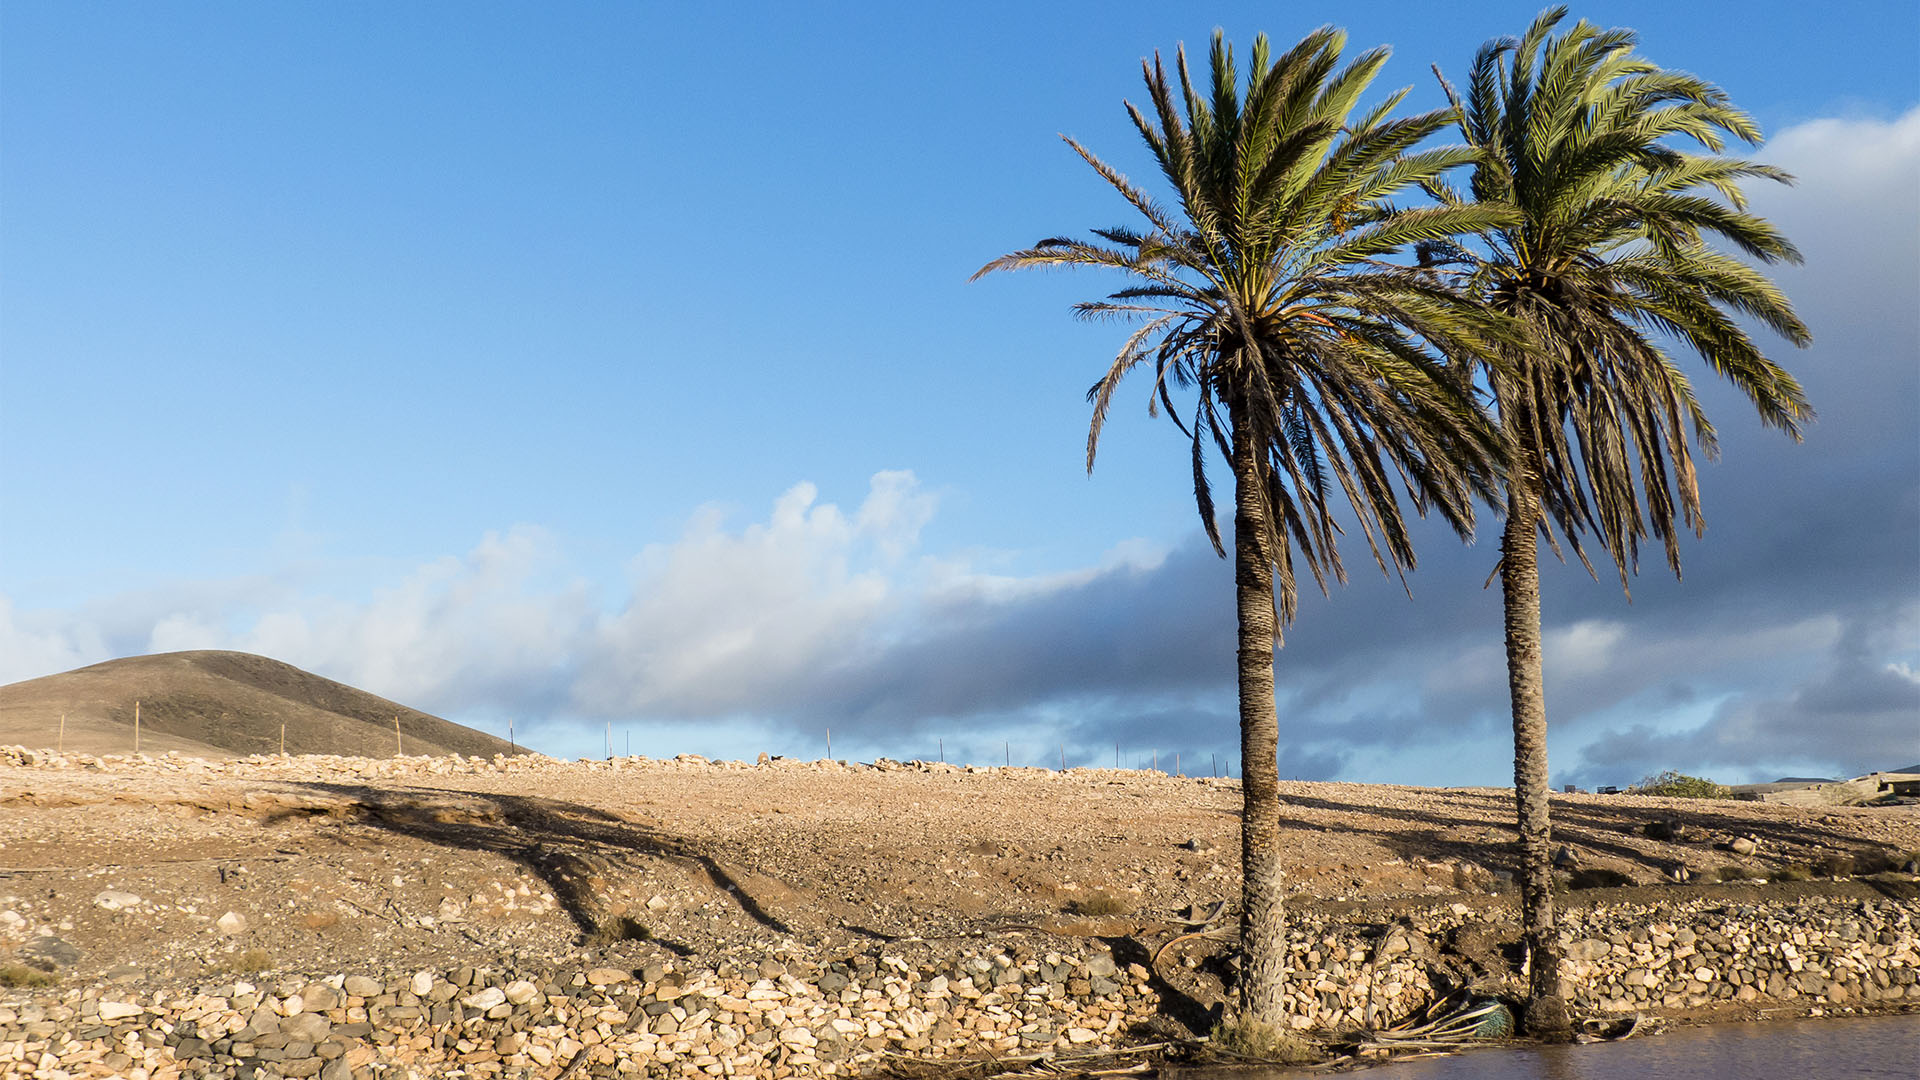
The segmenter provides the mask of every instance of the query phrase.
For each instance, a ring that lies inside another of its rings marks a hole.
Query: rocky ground
[[[272,757],[213,762],[177,757],[105,758],[0,749],[0,963],[51,971],[50,1000],[62,987],[297,983],[319,973],[350,972],[394,995],[421,972],[490,971],[505,994],[513,972],[560,972],[690,970],[754,972],[818,971],[883,954],[932,968],[1015,941],[1038,943],[1169,937],[1237,895],[1238,781],[1107,770],[976,769],[925,763],[737,762],[618,760]],[[1572,892],[1569,905],[1684,893],[1753,899],[1830,892],[1842,885],[1791,878],[1904,866],[1920,846],[1916,807],[1805,810],[1734,802],[1556,794],[1553,807],[1566,877],[1616,887]],[[1498,790],[1291,782],[1283,786],[1291,884],[1301,914],[1324,922],[1364,908],[1372,920],[1442,902],[1496,911],[1511,906],[1511,795]],[[1221,988],[1198,969],[1182,992],[1203,1009]],[[1894,884],[1847,883],[1844,889],[1911,900]],[[1114,985],[1116,1018],[1124,1013],[1125,955]],[[1088,979],[1055,960],[1062,985]]]

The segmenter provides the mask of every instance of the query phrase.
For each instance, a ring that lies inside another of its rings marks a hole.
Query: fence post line
[[[830,725],[826,729],[827,759],[832,760],[833,758]]]
[[[1003,742],[1003,750],[1005,757],[1005,761],[1006,767],[1010,768],[1010,741],[1006,742]]]
[[[285,744],[286,728],[286,724],[284,720],[281,726],[279,751],[281,756],[285,757],[286,751]]]
[[[134,713],[133,746],[133,751],[136,755],[139,753],[140,741],[141,711],[141,701],[136,700]]]
[[[404,747],[399,717],[396,713],[393,718],[396,736],[396,757],[400,756],[404,756]]]
[[[939,755],[941,763],[944,763],[944,741],[943,737],[939,737]]]
[[[64,743],[64,730],[66,719],[66,714],[62,713],[60,718],[56,752],[63,753]]]
[[[1060,746],[1061,772],[1067,771],[1066,760],[1064,754],[1064,742]]]

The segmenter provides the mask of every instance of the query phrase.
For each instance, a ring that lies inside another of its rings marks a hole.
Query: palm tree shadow
[[[424,788],[384,788],[324,782],[300,782],[291,786],[325,794],[346,804],[338,811],[362,823],[442,847],[495,854],[525,866],[543,880],[588,943],[648,939],[682,956],[692,953],[688,946],[655,938],[648,928],[609,901],[610,885],[624,863],[637,858],[663,860],[693,871],[737,904],[745,915],[777,933],[792,933],[787,924],[761,906],[720,863],[685,840],[590,806],[537,796]]]
[[[1707,802],[1681,808],[1634,805],[1607,806],[1586,802],[1564,804],[1556,799],[1553,808],[1554,838],[1661,873],[1672,863],[1670,856],[1624,839],[1652,821],[1677,821],[1705,835],[1752,835],[1761,841],[1765,849],[1777,852],[1800,848],[1859,855],[1873,853],[1878,847],[1865,838],[1820,823],[1740,813],[1741,804],[1719,805]],[[1310,832],[1331,829],[1375,834],[1400,856],[1467,859],[1518,871],[1518,833],[1511,818],[1491,822],[1429,811],[1370,806],[1299,794],[1286,795],[1285,805],[1342,815],[1362,814],[1425,827],[1371,828],[1338,821],[1313,821],[1296,817],[1282,817],[1282,826]],[[1493,829],[1512,834],[1496,842],[1467,841],[1443,836],[1446,829],[1455,827]],[[1496,805],[1510,813],[1512,796],[1461,792],[1454,797]],[[1700,842],[1683,845],[1698,849]]]
[[[1158,1015],[1168,1017],[1199,1037],[1208,1034],[1220,1017],[1219,1007],[1204,1003],[1187,991],[1170,982],[1153,963],[1153,951],[1140,939],[1130,936],[1101,937],[1108,946],[1115,962],[1122,967],[1138,963],[1149,972],[1148,985],[1157,993],[1159,1004]]]

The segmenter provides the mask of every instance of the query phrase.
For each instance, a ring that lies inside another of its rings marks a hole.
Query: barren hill
[[[133,749],[136,701],[139,708],[141,752],[177,751],[205,758],[279,752],[283,728],[286,752],[382,757],[396,754],[396,716],[405,754],[459,754],[485,756],[512,751],[507,741],[262,656],[230,651],[188,651],[117,659],[55,675],[0,686],[0,745],[21,745],[90,753],[126,753]]]

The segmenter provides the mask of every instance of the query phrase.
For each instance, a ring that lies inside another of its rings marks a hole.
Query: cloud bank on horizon
[[[511,715],[536,746],[558,754],[598,754],[603,723],[639,733],[636,752],[749,756],[759,750],[817,756],[830,726],[838,755],[929,757],[942,739],[950,759],[1053,761],[1060,745],[1073,763],[1137,763],[1149,749],[1197,763],[1237,755],[1230,572],[1197,534],[1166,551],[1118,542],[1107,558],[1064,574],[995,574],[990,556],[927,550],[921,536],[940,504],[909,470],[885,469],[849,509],[798,481],[757,521],[703,508],[676,539],[642,548],[615,594],[571,571],[565,538],[533,525],[512,526],[397,577],[362,598],[328,588],[306,570],[99,598],[84,611],[18,611],[0,595],[0,683],[38,676],[125,654],[223,647],[261,653],[455,719],[502,731]],[[1754,191],[1754,203],[1801,245],[1808,263],[1778,276],[1817,336],[1811,350],[1776,354],[1802,378],[1821,417],[1802,447],[1764,430],[1695,361],[1683,360],[1721,430],[1725,461],[1703,473],[1709,534],[1684,548],[1685,584],[1650,564],[1625,602],[1614,579],[1549,567],[1544,580],[1555,782],[1622,783],[1668,767],[1732,781],[1903,766],[1920,757],[1920,332],[1914,312],[1920,297],[1920,108],[1891,121],[1821,119],[1787,128],[1767,145],[1766,158],[1800,177],[1797,188]],[[1397,584],[1361,575],[1326,601],[1306,598],[1277,663],[1285,773],[1294,776],[1440,784],[1505,783],[1507,725],[1497,592],[1482,589],[1494,553],[1428,530],[1410,603]]]

